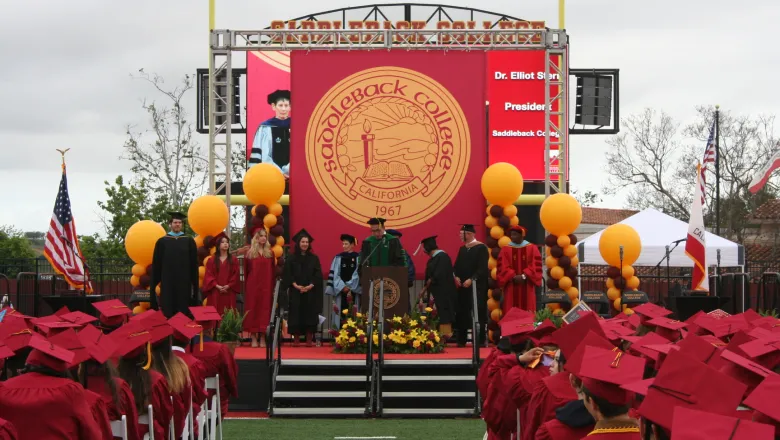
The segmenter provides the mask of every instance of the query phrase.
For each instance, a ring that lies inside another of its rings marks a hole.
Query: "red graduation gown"
[[[641,440],[641,436],[638,428],[631,428],[627,430],[606,430],[602,431],[595,429],[585,436],[581,437],[581,440]]]
[[[528,419],[529,407],[534,387],[550,374],[549,368],[540,364],[535,368],[529,368],[519,365],[511,368],[504,382],[509,386],[505,388],[518,410],[522,428],[526,426],[524,422]],[[523,433],[523,429],[521,429],[521,436]]]
[[[535,286],[541,286],[542,280],[542,267],[541,254],[535,245],[529,244],[522,247],[513,247],[509,245],[501,248],[497,263],[497,278],[498,284],[503,290],[504,300],[503,309],[506,314],[511,308],[516,307],[533,312],[536,312],[536,299]],[[525,273],[526,279],[524,283],[516,284],[512,281],[514,277]]]
[[[207,394],[205,389],[206,369],[205,364],[191,354],[175,350],[174,353],[187,364],[190,374],[190,379],[192,387],[193,414],[196,416],[200,411],[201,405],[207,398]]]
[[[490,383],[482,414],[488,428],[489,438],[502,439],[509,439],[516,425],[516,412],[517,408],[504,390],[505,385],[504,377],[511,368],[518,365],[516,356],[512,354],[501,355],[491,364],[489,373]]]
[[[578,398],[577,394],[571,386],[569,380],[569,372],[563,372],[545,378],[535,386],[526,414],[526,418],[522,419],[522,425],[524,428],[521,434],[523,440],[535,440],[534,433],[545,423],[555,419],[555,410]]]
[[[256,258],[245,258],[245,280],[246,278],[244,299],[245,303],[244,308],[247,314],[243,322],[243,330],[248,332],[257,333],[264,333],[269,323],[270,315],[273,303],[273,293],[276,278],[274,272],[274,257],[268,258],[259,256]]]
[[[155,438],[167,439],[168,435],[168,430],[170,426],[170,421],[173,414],[173,407],[168,389],[167,381],[163,375],[153,370],[149,370],[151,378],[151,391],[149,397],[150,403],[153,407],[153,418],[154,434]],[[148,429],[147,425],[138,425],[138,430],[141,438],[148,433]]]
[[[238,368],[234,358],[230,353],[226,345],[215,342],[203,342],[204,350],[200,351],[199,344],[195,344],[191,353],[193,355],[202,362],[206,368],[206,377],[213,377],[218,373],[220,377],[220,387],[221,409],[223,418],[227,414],[229,398],[238,396],[237,383],[237,372]],[[213,391],[209,391],[209,399],[214,393]]]
[[[493,363],[500,353],[495,347],[493,347],[487,357],[483,362],[479,370],[478,374],[476,378],[476,384],[480,394],[480,398],[484,404],[485,398],[486,400],[489,384],[489,379],[488,374],[490,366]]]
[[[89,390],[85,390],[87,401],[90,407],[92,415],[101,433],[101,439],[106,440],[112,440],[113,436],[107,408],[104,401],[100,395]]]
[[[127,425],[128,440],[142,440],[138,432],[138,413],[134,396],[128,383],[119,377],[114,378],[121,407],[121,411],[115,404],[111,393],[102,377],[90,376],[87,382],[88,389],[100,395],[105,403],[110,421],[121,420],[122,415],[126,415]]]
[[[27,373],[4,381],[0,387],[0,415],[16,427],[20,440],[46,440],[55,439],[72,440],[101,438],[100,430],[95,422],[83,387],[70,379],[50,376],[37,373]]]
[[[556,419],[552,419],[542,424],[536,432],[533,438],[536,440],[579,440],[586,437],[593,429],[593,425],[589,426],[577,428],[572,428]]]
[[[202,291],[207,300],[207,306],[214,306],[222,316],[225,308],[236,308],[236,295],[240,293],[239,271],[238,260],[234,256],[229,256],[230,264],[228,264],[228,260],[220,263],[219,271],[217,274],[215,259],[220,258],[215,255],[207,262],[202,287]],[[216,288],[217,285],[230,287],[227,292],[223,293]]]
[[[0,419],[0,440],[18,440],[19,437],[15,428],[11,423],[4,419]]]
[[[181,438],[182,434],[190,408],[192,396],[192,387],[189,383],[181,392],[173,396],[174,426],[176,438]]]

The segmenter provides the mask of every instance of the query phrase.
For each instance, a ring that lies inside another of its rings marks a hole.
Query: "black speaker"
[[[669,305],[677,320],[682,321],[686,320],[700,311],[707,313],[720,308],[726,302],[730,300],[730,298],[719,297],[715,296],[669,296]]]
[[[600,75],[585,75],[577,77],[576,104],[575,123],[580,125],[601,126],[607,126],[611,124],[613,83],[613,77]]]

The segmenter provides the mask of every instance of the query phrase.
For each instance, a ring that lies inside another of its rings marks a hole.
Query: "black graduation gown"
[[[460,247],[454,266],[454,273],[463,283],[468,279],[474,279],[476,285],[478,318],[480,323],[487,323],[487,296],[489,271],[488,266],[489,255],[487,246],[482,243],[469,247],[464,246]],[[456,327],[463,330],[470,328],[472,324],[471,318],[473,297],[473,287],[460,287],[457,293]]]
[[[167,235],[156,241],[153,257],[150,293],[151,308],[162,310],[164,315],[169,318],[180,312],[186,315],[191,316],[188,308],[192,305],[197,305],[197,295],[199,287],[197,248],[194,238],[187,236],[175,236]],[[155,286],[161,283],[161,293],[159,300],[155,292]]]
[[[427,291],[434,297],[434,301],[438,311],[439,319],[439,324],[452,324],[455,318],[456,288],[453,273],[453,267],[451,259],[444,251],[439,251],[437,254],[429,259],[426,266],[425,278],[425,282],[432,281]]]
[[[358,268],[359,273],[362,277],[362,270],[364,265],[369,267],[374,266],[378,267],[391,266],[405,266],[405,262],[402,247],[400,242],[397,238],[387,235],[384,242],[378,243],[372,236],[363,241],[361,246],[360,259],[361,263]],[[377,250],[373,249],[380,246]]]
[[[289,256],[285,262],[281,286],[282,291],[288,293],[288,332],[292,335],[301,335],[307,332],[314,332],[318,325],[318,316],[322,309],[323,283],[321,264],[317,256],[310,253],[304,255],[295,253]],[[310,292],[302,293],[293,287],[293,282],[303,287],[313,283],[314,287]]]

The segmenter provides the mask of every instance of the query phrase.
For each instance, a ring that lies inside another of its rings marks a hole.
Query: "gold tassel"
[[[199,337],[199,348],[201,352],[203,351],[204,347],[204,339],[203,341],[204,335],[203,330],[201,330]]]
[[[151,368],[152,362],[152,354],[151,343],[147,341],[147,363],[143,367],[144,370],[148,370]]]

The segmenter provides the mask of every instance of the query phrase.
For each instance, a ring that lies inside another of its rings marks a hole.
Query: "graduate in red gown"
[[[13,424],[4,419],[0,419],[0,440],[18,440],[19,438],[16,430]]]
[[[132,310],[126,305],[119,300],[115,299],[92,303],[93,307],[99,311],[99,323],[98,327],[105,333],[107,334],[124,324],[127,320],[128,316],[132,315]]]
[[[20,439],[73,439],[101,439],[101,432],[92,415],[85,391],[81,385],[67,377],[68,366],[74,357],[73,353],[50,342],[38,334],[32,334],[29,345],[32,349],[27,359],[24,373],[0,384],[0,415],[15,426]]]
[[[508,311],[514,307],[536,312],[536,296],[535,287],[542,285],[542,266],[541,255],[536,246],[525,240],[526,231],[524,227],[517,225],[509,228],[509,234],[511,242],[500,250],[497,263],[497,280],[504,293],[503,311]]]
[[[208,340],[205,335],[196,337],[193,342],[190,353],[202,362],[206,369],[206,378],[213,377],[219,374],[220,386],[221,409],[223,418],[228,412],[229,397],[238,397],[237,380],[238,368],[234,358],[226,345]],[[203,327],[205,331],[209,331],[220,318],[213,307],[207,306],[203,307],[190,307],[190,311],[193,315],[195,322]],[[208,393],[210,399],[215,393],[212,389]]]
[[[186,347],[194,336],[200,334],[202,330],[202,326],[189,319],[186,315],[180,313],[169,319],[169,325],[174,329],[172,344],[172,350],[174,354],[187,364],[190,376],[190,382],[192,386],[192,400],[193,416],[197,417],[201,410],[203,404],[206,400],[208,396],[205,389],[206,369],[205,364],[191,354],[186,352]],[[200,427],[196,424],[194,428],[194,433],[197,438]]]
[[[251,347],[258,347],[258,338],[260,347],[265,347],[265,335],[266,329],[269,324],[276,278],[275,273],[275,259],[269,242],[266,230],[262,227],[252,228],[252,238],[251,245],[244,259],[245,269],[245,280],[244,309],[246,316],[243,322],[243,330],[250,333],[252,338]]]
[[[230,255],[230,242],[228,237],[224,233],[220,233],[215,239],[217,246],[217,252],[210,258],[206,264],[205,274],[203,279],[202,292],[207,301],[206,304],[215,307],[220,315],[224,314],[225,309],[236,309],[236,295],[240,293],[239,270],[238,260],[234,256]]]
[[[147,414],[147,406],[151,404],[153,408],[153,426],[155,438],[166,438],[173,413],[173,408],[167,382],[164,376],[150,368],[153,362],[151,344],[152,333],[138,320],[129,322],[112,333],[111,337],[118,347],[115,355],[121,356],[118,366],[119,376],[129,384],[135,398],[138,415]],[[138,434],[142,437],[149,431],[148,425],[138,424]]]

